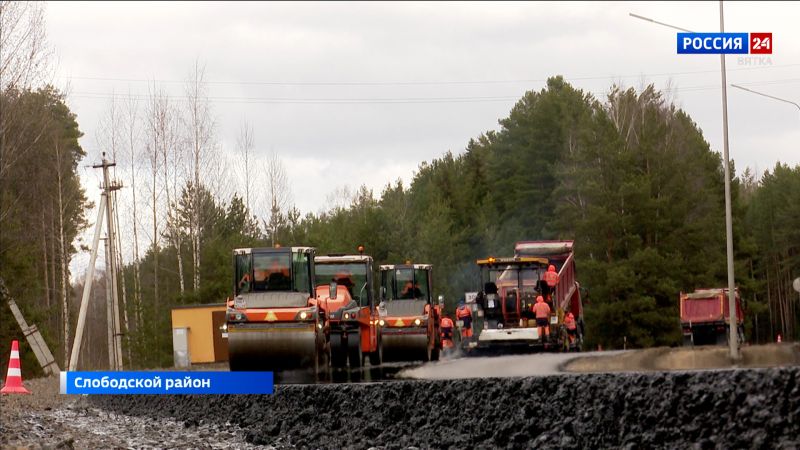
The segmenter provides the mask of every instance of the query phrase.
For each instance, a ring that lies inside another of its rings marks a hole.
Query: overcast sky
[[[614,82],[636,87],[652,82],[660,88],[673,85],[672,99],[696,121],[714,150],[722,152],[720,57],[713,55],[676,55],[676,30],[630,18],[629,11],[695,31],[719,31],[718,2],[690,3],[519,3],[182,3],[50,3],[47,8],[48,36],[58,55],[57,84],[69,87],[68,103],[85,134],[81,142],[88,155],[85,165],[97,161],[99,152],[95,131],[111,94],[147,94],[148,82],[155,80],[175,96],[183,95],[183,83],[196,60],[205,65],[221,147],[232,152],[242,121],[254,124],[256,152],[276,151],[287,166],[295,204],[304,212],[321,210],[327,197],[337,186],[366,184],[378,194],[386,184],[400,178],[409,181],[419,163],[450,151],[461,153],[469,139],[494,128],[526,90],[540,90],[548,76],[561,74],[575,86],[603,97]],[[728,81],[800,103],[800,3],[731,2],[725,4],[725,27],[730,32],[773,32],[774,54],[765,59],[727,57]],[[729,88],[730,152],[740,173],[747,165],[763,172],[778,161],[800,164],[800,110],[794,106]],[[90,195],[96,195],[99,174],[81,167]]]

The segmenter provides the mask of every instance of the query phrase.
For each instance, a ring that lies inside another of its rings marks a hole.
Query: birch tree
[[[252,156],[254,147],[254,134],[252,124],[246,121],[243,121],[240,128],[239,134],[237,138],[237,149],[239,156],[238,160],[240,165],[244,180],[243,179],[244,199],[245,205],[248,211],[252,211],[251,194],[252,181],[250,176],[252,160]]]
[[[263,220],[267,234],[267,238],[273,246],[276,244],[276,238],[280,228],[286,221],[286,213],[289,208],[291,201],[291,193],[287,174],[282,161],[275,152],[271,152],[264,162],[262,171],[266,185],[267,205],[266,214]]]
[[[129,160],[130,182],[130,189],[132,198],[131,205],[133,244],[133,257],[134,287],[133,291],[134,299],[134,321],[137,329],[142,320],[142,301],[140,267],[141,263],[139,253],[138,230],[139,226],[137,212],[137,189],[136,182],[139,165],[138,138],[139,127],[138,108],[138,101],[129,93],[126,105],[124,129]]]
[[[205,77],[205,68],[196,61],[186,86],[187,108],[187,132],[191,158],[191,180],[196,187],[192,207],[191,222],[189,227],[193,262],[193,288],[196,292],[200,287],[201,235],[200,231],[202,219],[201,214],[200,196],[203,174],[203,169],[212,155],[215,147],[214,138],[214,121],[211,113]]]

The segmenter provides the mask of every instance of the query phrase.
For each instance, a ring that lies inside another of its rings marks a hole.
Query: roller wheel
[[[432,346],[429,338],[428,344],[425,350],[422,355],[422,361],[424,362],[428,362],[432,360]]]
[[[382,340],[381,335],[382,334],[378,333],[377,340],[377,346],[376,351],[369,354],[370,366],[375,367],[382,365],[383,359]]]
[[[342,368],[346,366],[347,360],[347,354],[343,336],[338,333],[331,333],[330,338],[330,358],[331,366],[335,368]]]
[[[361,368],[363,364],[363,355],[361,347],[360,332],[356,332],[358,333],[353,333],[348,336],[347,343],[348,352],[347,352],[350,368],[352,370],[356,370]]]

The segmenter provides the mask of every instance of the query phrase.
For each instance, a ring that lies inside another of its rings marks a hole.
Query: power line
[[[519,99],[520,95],[475,96],[447,97],[362,97],[340,98],[305,97],[248,97],[210,96],[206,97],[211,103],[262,104],[419,104],[505,102]],[[149,98],[148,94],[125,94],[94,92],[74,92],[69,97],[106,100],[113,99],[126,99],[143,100]],[[714,84],[706,85],[679,87],[670,87],[661,89],[662,92],[690,92],[719,89],[720,85]],[[800,82],[800,78],[790,78],[792,79],[772,80],[740,83],[740,84],[750,86],[773,85]],[[172,100],[181,102],[189,100],[188,96],[177,95],[168,97]],[[604,96],[608,92],[589,92],[597,97]]]
[[[206,85],[255,85],[278,86],[406,86],[429,85],[468,85],[491,84],[508,84],[541,83],[547,81],[546,79],[513,79],[511,80],[434,80],[412,81],[311,81],[307,82],[279,81],[250,81],[216,80],[203,81]],[[656,77],[690,75],[708,73],[716,73],[715,69],[699,71],[669,72],[651,74],[615,75],[575,77],[564,77],[568,80],[580,81],[622,78]],[[186,83],[187,80],[154,79],[119,78],[111,77],[68,76],[62,76],[63,79],[75,80],[98,81],[155,83]],[[747,71],[800,66],[800,63],[769,66],[749,67],[728,70],[730,71]]]

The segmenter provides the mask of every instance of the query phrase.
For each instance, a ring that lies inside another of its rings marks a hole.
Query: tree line
[[[420,164],[410,183],[390,182],[378,194],[364,187],[336,189],[323,212],[303,213],[293,206],[288,170],[276,153],[266,155],[254,145],[257,129],[244,121],[234,149],[221,148],[202,64],[196,63],[188,73],[182,95],[170,95],[154,82],[147,95],[121,95],[110,101],[95,140],[117,164],[114,176],[126,186],[115,194],[120,235],[118,260],[126,367],[164,367],[172,364],[170,309],[179,305],[222,302],[232,290],[231,250],[236,247],[305,245],[317,247],[319,253],[352,253],[361,244],[378,264],[411,261],[434,264],[434,295],[444,294],[449,312],[465,293],[479,288],[476,258],[511,255],[516,240],[575,239],[577,269],[584,296],[589,345],[613,348],[679,344],[678,292],[726,285],[723,172],[720,154],[713,151],[690,116],[670,103],[652,85],[640,90],[612,86],[606,98],[596,98],[555,76],[540,90],[527,92],[499,122],[499,129],[478,134],[463,149]],[[71,274],[68,266],[79,250],[76,237],[89,226],[86,213],[92,204],[78,178],[78,165],[86,156],[78,141],[82,135],[63,93],[44,82],[42,14],[36,3],[0,2],[4,30],[15,29],[29,48],[15,56],[3,52],[0,81],[0,273],[31,323],[38,323],[62,368],[68,355],[83,281],[83,274]],[[798,338],[797,295],[790,282],[800,274],[800,211],[800,166],[779,165],[761,175],[748,171],[732,180],[736,279],[746,303],[748,340],[755,342]],[[96,275],[80,367],[102,369],[106,363],[105,273]],[[4,304],[0,324],[2,343],[21,335]],[[24,367],[35,368],[32,358]]]

